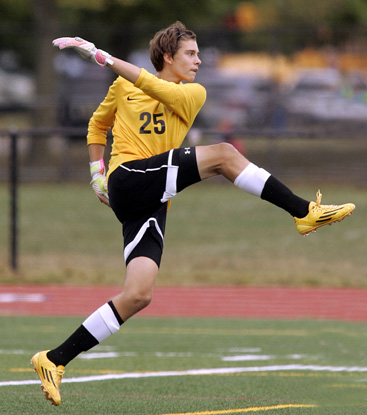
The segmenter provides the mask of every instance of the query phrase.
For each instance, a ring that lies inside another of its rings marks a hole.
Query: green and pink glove
[[[108,206],[110,206],[107,186],[107,182],[105,174],[105,167],[103,157],[99,160],[94,162],[89,163],[90,167],[90,171],[92,179],[91,183],[94,191],[97,197],[100,201]]]

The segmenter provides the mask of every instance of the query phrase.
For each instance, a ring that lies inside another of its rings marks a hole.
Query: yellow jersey
[[[106,145],[107,132],[112,126],[113,140],[108,176],[121,164],[132,160],[148,158],[180,146],[206,99],[206,92],[204,87],[197,83],[173,83],[158,78],[143,68],[135,84],[130,82],[119,76],[110,87],[107,96],[94,113],[89,122],[87,140],[88,145],[93,144],[99,144]]]

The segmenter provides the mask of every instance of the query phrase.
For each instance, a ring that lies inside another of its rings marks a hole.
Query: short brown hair
[[[179,40],[187,40],[189,39],[196,40],[196,35],[193,31],[186,29],[185,25],[178,21],[165,29],[163,29],[156,33],[154,37],[150,42],[150,57],[151,61],[155,68],[158,72],[162,71],[164,66],[164,59],[163,57],[165,53],[169,54],[173,57],[177,52],[179,48]]]

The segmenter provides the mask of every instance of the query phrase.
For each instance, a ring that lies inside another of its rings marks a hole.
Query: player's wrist
[[[97,50],[93,51],[93,56],[92,60],[100,66],[101,66],[105,67],[108,63],[111,67],[114,63],[113,60],[111,58],[112,56],[108,53],[100,49],[95,49]]]
[[[94,161],[89,163],[90,168],[90,172],[92,179],[93,180],[99,177],[104,176],[105,170],[105,166],[103,158],[99,159],[101,160]]]

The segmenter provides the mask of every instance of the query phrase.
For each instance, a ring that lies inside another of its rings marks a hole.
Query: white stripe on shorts
[[[135,247],[136,247],[143,237],[146,231],[150,226],[150,221],[154,221],[154,224],[157,231],[161,237],[163,242],[164,237],[156,219],[152,217],[153,218],[150,218],[144,223],[135,237],[132,242],[131,242],[126,246],[124,250],[124,254],[125,262],[126,262],[129,256]]]
[[[169,150],[168,163],[166,166],[165,164],[159,167],[155,168],[149,168],[145,170],[135,169],[131,169],[127,167],[122,164],[120,167],[126,170],[131,172],[142,173],[146,173],[152,171],[157,171],[163,168],[167,168],[166,184],[165,191],[161,199],[161,204],[166,202],[177,194],[177,186],[178,166],[172,165],[173,149]]]
[[[157,171],[163,168],[167,168],[169,166],[167,165],[163,165],[159,167],[155,168],[149,168],[145,170],[133,169],[131,169],[123,165],[118,166],[128,171],[133,172],[140,173],[144,173],[152,171]]]
[[[167,170],[166,185],[165,191],[161,200],[162,203],[166,202],[177,194],[177,186],[178,166],[177,166],[172,165],[172,163],[173,149],[171,149],[169,153]]]

